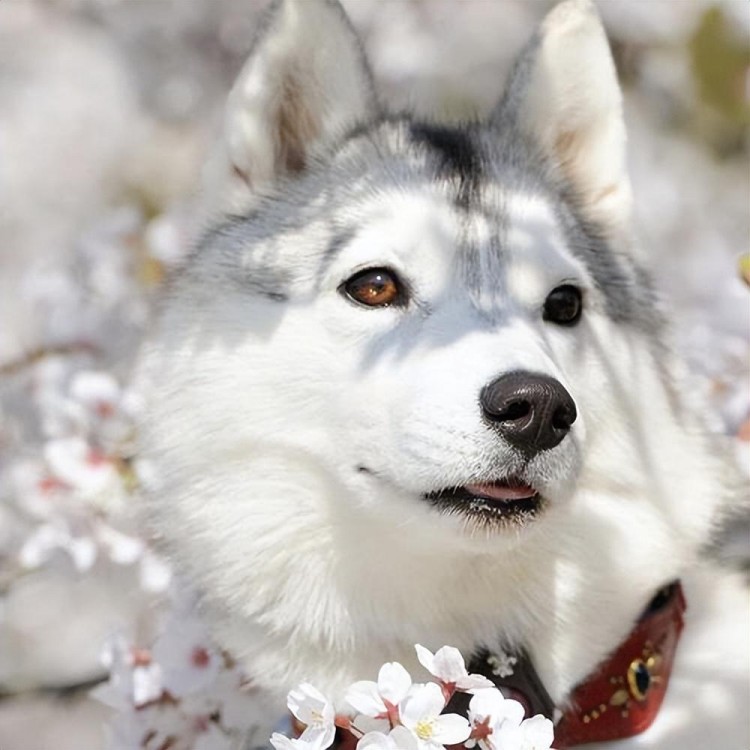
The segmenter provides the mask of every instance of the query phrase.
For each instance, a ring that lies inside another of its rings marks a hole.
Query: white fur
[[[258,256],[292,277],[289,302],[272,300],[225,281],[210,255],[178,281],[141,369],[152,385],[151,406],[142,430],[144,451],[159,477],[146,496],[149,521],[184,574],[198,587],[221,642],[246,664],[256,683],[279,696],[302,679],[338,696],[352,680],[371,678],[383,661],[397,659],[419,675],[412,644],[454,645],[466,652],[501,639],[526,645],[552,698],[559,702],[622,640],[655,589],[677,577],[684,578],[691,612],[668,705],[652,731],[620,746],[702,750],[684,705],[703,684],[702,633],[711,630],[718,684],[741,684],[736,622],[726,629],[706,614],[746,595],[726,582],[712,591],[694,569],[725,495],[722,473],[698,421],[674,400],[676,363],[640,328],[615,322],[606,311],[606,296],[567,245],[553,208],[541,197],[517,193],[505,201],[508,220],[503,266],[483,269],[494,281],[470,300],[460,280],[459,246],[468,231],[481,259],[493,232],[484,215],[460,215],[439,184],[407,189],[371,191],[347,207],[346,220],[357,228],[316,286],[306,268],[331,240],[326,222],[287,227],[236,249],[237,273]],[[601,26],[587,4],[575,1],[556,7],[543,27],[544,39],[524,111],[553,124],[562,104],[583,139],[572,174],[610,229],[623,221],[627,180],[623,172],[620,103]],[[541,372],[561,380],[578,405],[579,418],[562,444],[531,462],[536,484],[550,502],[542,517],[520,531],[487,531],[436,512],[418,497],[425,492],[500,473],[516,459],[481,419],[477,394],[487,382],[517,368]],[[282,13],[243,74],[230,106],[229,150],[254,180],[275,184],[271,123],[259,106],[273,96],[291,53],[321,44],[325,33],[349,46],[349,32],[328,3],[290,3],[288,13],[306,13],[303,26]],[[384,265],[397,270],[412,286],[416,310],[405,322],[399,309],[360,310],[342,298],[338,285],[362,268]],[[723,750],[743,749],[742,696],[724,689],[712,714],[709,700],[690,719],[712,728]],[[585,291],[586,314],[574,329],[545,324],[539,314],[547,292],[561,283],[576,283]],[[348,96],[364,79],[323,65],[309,85]],[[332,129],[365,106],[355,92],[351,106],[334,107]],[[590,96],[569,101],[556,86],[557,70],[569,78],[564,91],[585,90]],[[594,197],[613,183],[621,200]]]

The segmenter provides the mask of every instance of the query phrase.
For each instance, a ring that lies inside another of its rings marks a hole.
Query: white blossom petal
[[[476,674],[468,674],[467,676],[462,678],[456,682],[456,688],[461,691],[471,693],[496,688],[495,684],[490,680],[482,675]]]
[[[427,671],[435,676],[434,654],[426,648],[420,644],[416,644],[415,648],[419,661]]]
[[[70,437],[48,441],[44,449],[44,456],[54,476],[81,492],[83,496],[89,498],[104,491],[118,481],[118,474],[111,461],[92,448],[85,440],[79,437]]]
[[[332,744],[335,736],[335,725],[332,723],[320,726],[308,726],[297,741],[305,743],[305,747],[311,750],[323,750]]]
[[[424,647],[418,644],[415,647],[420,662],[430,673],[444,684],[454,685],[457,689],[468,692],[494,687],[493,682],[481,675],[468,673],[463,657],[458,649],[448,646],[443,646],[434,654]]]
[[[442,714],[436,718],[433,738],[435,742],[445,745],[450,745],[464,742],[469,737],[471,729],[470,725],[466,718],[455,714]]]
[[[300,745],[299,740],[294,740],[278,732],[274,732],[269,739],[271,743],[276,750],[298,750],[298,748],[304,747],[307,745]]]
[[[393,705],[398,705],[406,696],[412,686],[412,680],[408,671],[399,662],[390,662],[383,665],[379,672],[377,684],[378,691],[383,698]]]
[[[336,729],[335,725],[332,720],[330,723],[313,725],[307,727],[301,735],[300,740],[307,742],[311,746],[315,748],[328,748],[334,741]]]
[[[509,699],[505,699],[503,706],[503,714],[502,712],[503,721],[512,725],[520,725],[525,714],[525,711],[521,703],[515,700]]]
[[[290,691],[287,698],[287,706],[296,718],[304,724],[310,726],[316,724],[332,722],[334,718],[334,710],[332,705],[325,696],[312,685],[308,683],[302,683],[296,688]]]
[[[385,718],[375,718],[359,713],[352,719],[352,726],[357,730],[364,735],[371,732],[388,733],[391,729],[391,724],[389,719]]]
[[[332,743],[335,733],[335,712],[333,706],[322,693],[309,683],[302,683],[296,688],[289,692],[287,699],[288,708],[298,720],[306,726],[300,739],[304,740],[309,743],[320,743],[319,747],[327,747]]]
[[[498,689],[489,689],[476,692],[472,697],[469,704],[469,718],[482,720],[489,716],[498,715],[502,710],[502,706],[506,699]]]
[[[415,736],[409,729],[403,726],[396,726],[390,733],[390,737],[394,742],[398,750],[417,750],[418,746],[417,738]]]
[[[97,411],[102,416],[108,416],[116,407],[121,395],[121,390],[117,381],[109,373],[94,371],[80,371],[73,377],[70,387],[70,394],[74,399],[93,411]]]
[[[538,714],[522,722],[520,729],[521,731],[521,743],[520,750],[549,750],[554,740],[554,734],[553,725],[551,721],[540,714]]]
[[[402,726],[397,726],[388,734],[375,731],[366,734],[357,742],[357,750],[417,750],[418,746],[417,738],[406,728]]]
[[[378,686],[375,682],[369,681],[359,681],[352,684],[345,693],[345,700],[358,712],[369,717],[375,717],[385,712],[386,708],[379,691]]]
[[[505,698],[497,688],[476,691],[469,704],[469,717],[471,721],[482,721],[488,717],[493,718],[493,723],[498,724],[505,722],[509,722],[515,726],[519,726],[524,716],[524,707],[517,701]]]
[[[456,683],[462,678],[467,676],[467,670],[462,656],[458,649],[448,646],[442,646],[434,655],[434,662],[435,675],[445,682]]]
[[[505,698],[498,689],[478,690],[470,700],[468,715],[473,728],[484,723],[489,731],[488,736],[479,736],[478,743],[483,750],[519,750],[521,739],[520,727],[524,716],[523,706],[517,701]]]
[[[154,660],[161,664],[164,671],[164,687],[174,696],[182,697],[199,692],[212,684],[221,667],[221,655],[213,645],[203,624],[189,619],[178,619],[175,616],[151,649]]]
[[[148,664],[150,665],[139,666],[132,670],[132,695],[133,703],[137,708],[160,698],[163,692],[162,683],[162,671],[160,665],[156,664]]]
[[[437,717],[445,707],[445,698],[440,687],[436,683],[417,684],[409,694],[399,705],[401,722],[407,727],[413,729],[421,722]]]
[[[315,748],[319,748],[330,747],[336,734],[336,725],[333,722],[320,726],[307,727],[299,738]]]
[[[397,746],[394,740],[389,736],[381,732],[376,731],[372,731],[365,734],[357,743],[357,750],[397,750]]]

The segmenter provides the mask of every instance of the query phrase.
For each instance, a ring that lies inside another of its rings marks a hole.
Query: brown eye
[[[580,290],[572,285],[562,285],[552,290],[544,302],[543,319],[561,325],[570,326],[574,325],[579,321],[582,311],[582,296]]]
[[[405,301],[405,295],[398,277],[391,270],[384,268],[373,268],[364,270],[356,274],[346,281],[340,288],[343,293],[356,303],[369,307],[385,307],[395,305],[403,305]]]

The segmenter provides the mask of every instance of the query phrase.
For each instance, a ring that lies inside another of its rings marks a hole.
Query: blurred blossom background
[[[132,512],[136,457],[132,421],[142,404],[129,385],[129,372],[166,278],[188,251],[192,195],[230,83],[248,53],[264,0],[1,0],[0,5],[0,744],[2,750],[103,750],[107,748],[232,749],[233,714],[250,716],[253,698],[229,657],[211,649],[210,636],[184,618],[148,650],[161,630],[164,613],[187,605],[174,601],[169,568],[138,534]],[[734,436],[738,457],[750,477],[750,264],[741,262],[750,234],[750,4],[745,0],[598,0],[626,94],[630,160],[641,236],[676,322],[676,340],[712,401],[715,430]],[[367,49],[384,101],[446,120],[486,113],[499,97],[512,60],[552,2],[545,0],[342,0]],[[146,723],[130,731],[123,723],[107,741],[106,723],[121,701],[148,709],[170,689],[186,728],[162,705],[152,739],[146,742]],[[748,559],[747,527],[741,527],[724,542],[726,557]],[[92,699],[90,689],[113,675]],[[178,739],[159,746],[171,730]]]

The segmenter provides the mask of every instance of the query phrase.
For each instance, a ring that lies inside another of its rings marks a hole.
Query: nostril
[[[530,402],[525,400],[512,401],[504,410],[493,416],[498,421],[516,421],[525,418],[531,413],[532,409]]]
[[[567,431],[575,421],[577,416],[575,409],[571,409],[566,404],[557,408],[553,414],[552,421],[553,428]]]

